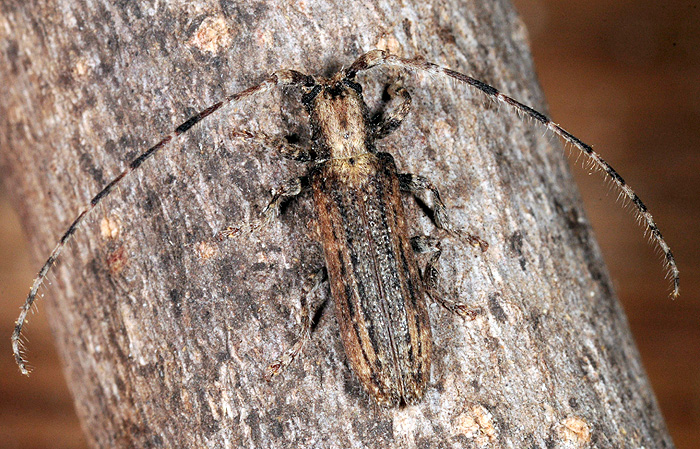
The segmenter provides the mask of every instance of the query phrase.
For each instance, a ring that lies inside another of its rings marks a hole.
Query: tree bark
[[[325,307],[301,357],[271,384],[263,381],[264,368],[295,340],[302,287],[323,264],[321,248],[314,240],[313,209],[308,195],[290,204],[277,222],[254,235],[220,243],[213,238],[220,229],[251,220],[269,200],[269,189],[305,171],[267,148],[232,138],[232,130],[246,129],[309,139],[308,123],[296,89],[279,89],[220,111],[130,176],[80,230],[54,270],[55,280],[45,301],[79,415],[92,447],[524,447],[673,448],[559,146],[534,124],[447,79],[383,68],[360,76],[371,108],[379,106],[382,88],[398,76],[414,97],[412,114],[380,147],[395,155],[401,171],[428,176],[437,185],[458,226],[479,234],[491,247],[483,254],[462,242],[440,234],[414,203],[406,198],[413,233],[443,236],[442,283],[450,292],[484,311],[469,323],[433,304],[430,308],[435,348],[430,388],[420,405],[401,409],[376,407],[363,393],[344,356],[332,307]],[[311,74],[329,75],[366,51],[379,46],[403,56],[420,56],[472,75],[541,110],[545,109],[528,52],[525,30],[508,1],[343,2],[337,1],[152,4],[56,1],[48,5],[9,0],[2,4],[2,78],[6,87],[0,99],[2,178],[20,213],[37,261],[42,261],[80,209],[136,155],[158,141],[194,111],[258,82],[275,69],[292,68]],[[326,285],[317,294],[330,297]]]

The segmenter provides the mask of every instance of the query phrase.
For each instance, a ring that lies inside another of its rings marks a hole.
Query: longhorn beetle
[[[374,143],[397,129],[410,110],[411,97],[404,88],[395,86],[388,90],[402,101],[380,118],[371,118],[362,95],[362,86],[355,81],[357,73],[381,66],[394,66],[448,77],[467,85],[539,122],[590,158],[635,206],[637,214],[664,255],[668,273],[673,282],[672,297],[679,293],[679,273],[672,254],[647,208],[616,171],[586,144],[537,111],[501,93],[492,86],[464,74],[428,62],[421,58],[406,59],[376,49],[359,57],[352,65],[329,78],[311,76],[292,70],[278,70],[259,84],[228,96],[186,120],[169,135],[131,161],[126,169],[104,187],[79,214],[61,238],[35,279],[18,319],[11,339],[15,358],[22,373],[29,374],[21,352],[20,333],[27,314],[47,273],[68,241],[88,214],[131,172],[202,120],[228,103],[236,102],[280,85],[299,87],[303,93],[301,101],[308,111],[312,132],[312,145],[308,148],[280,139],[263,138],[271,142],[284,157],[309,164],[307,175],[289,181],[275,194],[258,221],[243,228],[230,226],[220,234],[231,237],[241,232],[252,232],[276,218],[281,203],[307,190],[312,190],[327,270],[343,343],[350,365],[365,389],[378,404],[399,405],[416,403],[422,398],[429,378],[432,349],[431,331],[425,300],[425,293],[450,310],[467,317],[473,317],[475,312],[463,304],[437,295],[437,262],[440,255],[440,243],[433,238],[421,236],[409,239],[400,192],[425,196],[436,226],[485,250],[488,245],[477,236],[454,229],[438,191],[427,178],[399,173],[391,155],[377,150]],[[266,370],[266,377],[272,377],[293,360],[310,337],[312,311],[302,296],[302,330],[300,339]],[[418,268],[415,252],[431,252],[432,256],[422,274]],[[262,138],[247,131],[239,131],[234,134],[245,138]],[[326,275],[318,274],[317,285]]]

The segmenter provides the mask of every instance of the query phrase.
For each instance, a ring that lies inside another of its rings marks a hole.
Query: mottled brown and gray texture
[[[475,231],[491,245],[484,255],[453,238],[440,259],[445,286],[486,313],[469,323],[433,304],[430,308],[434,345],[431,384],[417,407],[378,409],[364,393],[348,367],[333,314],[327,306],[302,357],[270,385],[261,381],[266,365],[296,337],[296,313],[303,282],[323,263],[320,248],[313,240],[313,212],[309,196],[289,205],[278,222],[245,241],[212,242],[211,237],[226,226],[250,220],[269,199],[268,190],[302,170],[258,145],[231,139],[231,130],[243,128],[310,138],[298,91],[283,89],[225,109],[194,128],[183,142],[140,167],[79,232],[54,271],[56,278],[39,310],[49,313],[81,420],[93,447],[471,447],[672,447],[561,152],[538,128],[449,80],[386,69],[360,77],[372,108],[388,80],[400,75],[413,97],[413,112],[380,148],[395,155],[400,171],[428,176],[437,183],[457,225]],[[280,67],[326,76],[377,46],[405,56],[417,55],[470,74],[541,110],[546,109],[534,79],[524,29],[509,4],[500,1],[391,3],[309,2],[111,4],[94,2],[29,3],[9,0],[0,4],[0,76],[6,89],[0,97],[2,179],[14,198],[39,265],[80,208],[133,158],[188,116],[231,92],[250,86]],[[410,200],[406,201],[413,235],[436,231]]]
[[[359,155],[347,161],[331,161],[312,174],[315,205],[336,316],[348,361],[358,379],[372,398],[381,404],[397,405],[401,403],[416,404],[422,399],[430,377],[432,338],[425,293],[415,256],[410,243],[395,163],[389,154],[381,153]]]

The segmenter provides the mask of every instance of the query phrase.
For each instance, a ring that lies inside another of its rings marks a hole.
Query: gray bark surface
[[[183,140],[146,163],[98,209],[76,235],[54,270],[53,286],[38,307],[49,314],[79,415],[92,447],[334,447],[673,448],[559,146],[532,123],[449,80],[383,68],[361,76],[369,106],[378,106],[382,87],[398,76],[413,95],[413,111],[400,129],[380,144],[394,155],[401,170],[430,177],[439,189],[458,226],[479,234],[491,247],[483,254],[463,242],[439,233],[409,197],[405,199],[415,234],[443,235],[442,281],[445,289],[484,312],[469,323],[431,303],[430,310],[435,350],[430,386],[421,404],[403,409],[379,409],[362,391],[344,356],[332,307],[326,306],[302,356],[270,384],[261,379],[266,366],[295,340],[301,287],[323,265],[321,248],[315,241],[313,209],[308,195],[290,204],[276,223],[254,235],[219,243],[212,238],[219,230],[254,218],[269,199],[269,190],[305,170],[262,146],[230,138],[232,130],[243,129],[309,138],[306,117],[295,89],[281,89],[226,108],[197,126]],[[378,46],[407,57],[418,55],[482,79],[541,111],[547,109],[534,77],[524,27],[507,1],[345,2],[158,2],[152,4],[56,1],[49,6],[10,0],[0,5],[0,76],[6,89],[0,97],[2,178],[22,217],[38,266],[82,207],[137,154],[158,141],[191,114],[283,67],[326,76]],[[326,285],[317,294],[329,296]]]

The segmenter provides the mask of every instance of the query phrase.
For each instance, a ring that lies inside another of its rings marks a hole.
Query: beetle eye
[[[310,91],[305,93],[302,97],[302,103],[304,104],[308,104],[312,102],[321,90],[321,86],[319,85],[315,85]]]
[[[342,80],[344,84],[357,92],[358,94],[362,94],[362,87],[360,84],[348,79]]]

